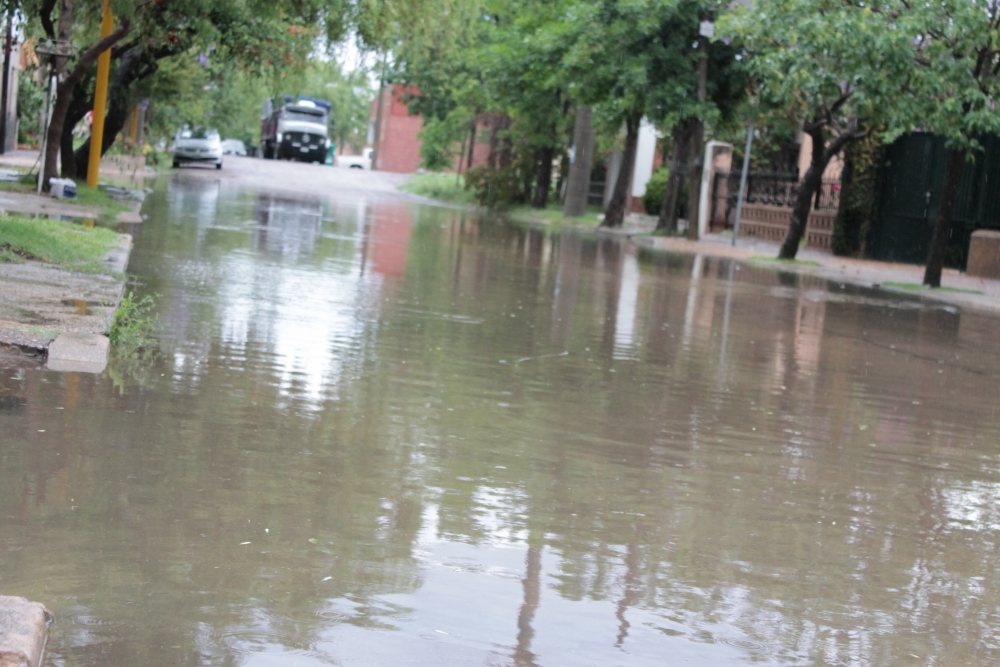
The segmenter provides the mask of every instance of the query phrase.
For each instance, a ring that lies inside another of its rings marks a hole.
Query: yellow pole
[[[87,185],[92,188],[97,188],[102,147],[108,82],[110,66],[110,48],[99,55],[91,137],[91,141],[87,177]],[[109,0],[104,0],[101,30],[101,38],[108,36],[113,31],[114,19],[109,6]]]
[[[131,144],[135,144],[137,136],[138,121],[139,113],[138,104],[133,109],[130,116],[130,124],[129,139]]]

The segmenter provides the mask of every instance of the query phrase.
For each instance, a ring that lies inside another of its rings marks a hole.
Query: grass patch
[[[786,259],[756,255],[749,258],[750,261],[776,263],[783,265],[809,266],[818,267],[822,265],[819,262],[811,260],[787,259]]]
[[[119,243],[118,234],[107,229],[96,227],[88,228],[56,220],[26,218],[8,215],[0,217],[0,261],[22,261],[26,259],[33,259],[73,270],[90,273],[108,273],[108,268],[102,263],[108,252]]]
[[[112,349],[107,371],[119,393],[124,394],[127,387],[131,385],[142,387],[150,386],[155,380],[155,369],[159,354],[158,344],[152,335],[158,323],[157,318],[152,312],[159,296],[145,296],[138,300],[133,290],[123,297],[115,314],[108,334]]]
[[[655,229],[647,234],[650,236],[659,237],[664,237],[687,238],[687,233],[686,229],[680,229],[673,231],[666,229]]]
[[[565,218],[561,205],[555,204],[543,209],[536,209],[526,205],[512,207],[507,213],[510,219],[523,222],[548,224],[556,226],[563,225],[571,225],[589,227],[596,227],[600,225],[602,219],[598,217],[603,211],[600,207],[589,207],[587,213],[580,217],[570,218]]]
[[[122,299],[115,313],[108,335],[111,345],[115,347],[135,350],[146,345],[157,322],[156,318],[152,313],[157,298],[147,295],[138,300],[134,291],[130,291]]]
[[[415,174],[405,183],[398,188],[402,191],[448,203],[463,205],[475,205],[474,193],[465,189],[464,177],[458,177],[454,174],[428,172],[421,174]]]
[[[955,288],[950,287],[926,288],[922,284],[890,281],[882,283],[883,287],[899,289],[910,291],[934,291],[954,293],[975,294],[983,294],[983,292],[978,290]]]
[[[114,219],[117,214],[130,208],[127,204],[112,197],[103,191],[78,184],[77,187],[77,196],[75,200],[62,200],[71,203],[76,203],[80,205],[100,209],[102,217]]]

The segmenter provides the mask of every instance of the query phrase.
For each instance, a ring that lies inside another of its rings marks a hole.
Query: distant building
[[[375,162],[372,169],[400,173],[413,173],[421,166],[420,148],[422,143],[417,136],[422,127],[422,115],[410,115],[405,101],[405,94],[415,92],[400,86],[383,87],[371,105],[370,124],[372,130],[369,134],[375,147]],[[378,114],[380,104],[382,113]]]

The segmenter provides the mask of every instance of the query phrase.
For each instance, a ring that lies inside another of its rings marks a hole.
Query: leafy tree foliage
[[[909,113],[908,124],[932,129],[934,133],[946,138],[949,151],[943,188],[923,282],[930,287],[939,287],[963,168],[982,149],[978,139],[986,134],[1000,134],[1000,116],[997,112],[997,102],[1000,97],[1000,7],[997,2],[970,2],[944,0],[934,3],[906,5],[898,19],[914,37],[915,62],[913,96],[896,102],[903,113]]]
[[[907,91],[913,80],[913,34],[898,19],[902,6],[891,0],[868,2],[840,2],[836,0],[756,0],[722,19],[722,33],[737,40],[747,51],[757,86],[756,90],[762,113],[802,123],[803,132],[813,140],[811,162],[802,178],[791,221],[778,257],[794,259],[804,234],[813,199],[821,184],[826,165],[850,143],[866,136],[875,125],[882,124],[898,132],[912,124],[912,114],[908,113]]]

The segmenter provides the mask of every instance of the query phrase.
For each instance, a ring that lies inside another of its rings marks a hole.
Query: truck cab
[[[270,100],[265,104],[262,121],[261,144],[264,159],[285,159],[321,163],[325,160],[329,144],[328,127],[330,104],[322,101],[301,98],[294,102],[286,97],[286,102],[275,110]]]

